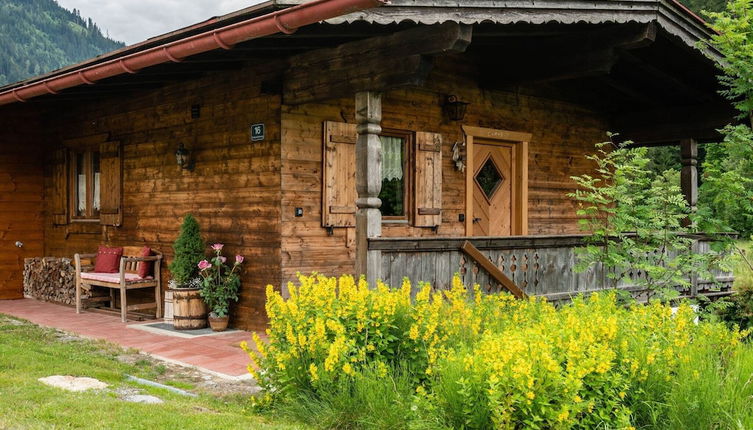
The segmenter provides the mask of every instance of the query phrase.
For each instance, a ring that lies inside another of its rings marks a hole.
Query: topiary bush
[[[178,287],[184,287],[192,280],[199,277],[199,272],[198,263],[204,259],[206,246],[201,236],[199,224],[192,214],[187,214],[184,218],[180,229],[180,233],[173,246],[174,254],[174,259],[169,265],[169,269]]]

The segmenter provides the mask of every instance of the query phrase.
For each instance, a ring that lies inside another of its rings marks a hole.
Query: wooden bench
[[[75,254],[76,313],[82,313],[82,302],[81,298],[83,290],[92,291],[94,287],[108,288],[110,292],[109,297],[97,297],[92,299],[93,301],[108,302],[111,309],[115,309],[115,290],[120,290],[120,307],[122,323],[127,321],[127,311],[155,308],[155,317],[160,319],[162,312],[160,269],[162,254],[152,249],[150,257],[140,257],[142,247],[123,247],[123,255],[120,260],[119,273],[100,273],[82,270],[92,268],[94,264],[83,264],[87,261],[92,263],[98,254]],[[127,290],[154,288],[155,302],[132,305],[127,305]],[[138,262],[154,262],[153,275],[146,278],[139,277],[137,269]]]

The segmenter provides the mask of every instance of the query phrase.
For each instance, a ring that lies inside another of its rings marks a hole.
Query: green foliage
[[[726,0],[681,0],[681,3],[688,7],[690,9],[697,14],[701,14],[705,11],[716,12],[720,11],[724,9],[726,4]]]
[[[240,255],[236,256],[232,267],[226,264],[227,259],[221,253],[224,245],[218,243],[211,246],[216,255],[209,260],[203,260],[197,264],[203,279],[202,284],[201,295],[209,309],[213,317],[224,317],[228,315],[229,311],[229,306],[231,301],[238,301],[238,293],[241,282],[239,276],[243,259]]]
[[[173,246],[174,254],[174,259],[168,266],[173,278],[177,283],[179,287],[185,286],[193,279],[198,277],[199,272],[198,263],[204,259],[206,245],[201,237],[199,225],[195,218],[191,214],[187,214],[184,218],[180,229],[180,233]]]
[[[581,228],[591,234],[586,238],[587,246],[581,249],[576,270],[581,271],[600,265],[606,268],[611,287],[616,288],[621,280],[641,286],[647,290],[650,298],[656,295],[663,299],[671,299],[677,295],[677,287],[689,286],[689,274],[694,272],[706,274],[715,261],[715,254],[702,255],[692,252],[692,239],[682,235],[690,231],[682,223],[689,215],[689,209],[679,186],[679,173],[673,169],[658,173],[651,171],[647,148],[628,148],[629,141],[621,145],[605,142],[597,145],[597,153],[586,157],[597,165],[596,176],[586,174],[572,178],[580,188],[568,196],[577,201]],[[630,277],[638,271],[642,275]]]
[[[729,125],[722,130],[725,137],[721,144],[710,146],[704,163],[703,184],[699,191],[699,212],[701,220],[714,219],[715,223],[705,226],[707,228],[724,231],[734,230],[748,237],[753,233],[753,132],[748,124]],[[712,27],[716,32],[708,43],[713,48],[723,55],[725,60],[717,63],[722,73],[718,78],[725,89],[721,92],[733,105],[739,113],[739,118],[747,121],[753,118],[753,33],[750,28],[753,21],[753,4],[748,0],[734,0],[727,3],[725,11],[707,13],[712,22]]]
[[[122,47],[123,43],[114,41],[102,35],[101,30],[90,20],[84,20],[77,11],[71,12],[61,7],[53,0],[0,0],[0,85],[11,83],[54,70]]]
[[[721,144],[708,145],[706,159],[703,164],[704,169],[703,182],[699,188],[698,217],[699,227],[706,231],[728,232],[732,231],[740,233],[744,238],[753,235],[753,133],[747,125],[735,125],[724,128],[725,138]]]

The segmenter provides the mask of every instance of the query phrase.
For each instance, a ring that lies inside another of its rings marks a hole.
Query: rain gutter
[[[0,91],[0,105],[23,102],[35,97],[58,93],[63,90],[82,85],[92,85],[101,80],[124,74],[134,74],[145,68],[169,62],[179,62],[190,56],[218,49],[232,49],[234,45],[252,39],[279,33],[291,34],[301,27],[350,13],[387,4],[389,0],[315,0],[237,23],[141,51],[37,81],[18,87]]]

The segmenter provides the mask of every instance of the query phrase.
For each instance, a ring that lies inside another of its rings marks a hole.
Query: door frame
[[[492,144],[497,143],[507,145],[512,144],[515,155],[514,172],[515,182],[512,188],[512,202],[513,210],[511,228],[511,235],[528,235],[528,144],[533,136],[529,133],[462,125],[462,129],[465,135],[466,145],[466,166],[465,191],[466,195],[465,210],[465,236],[473,236],[473,195],[475,183],[474,176],[474,138],[483,139],[485,144]]]

